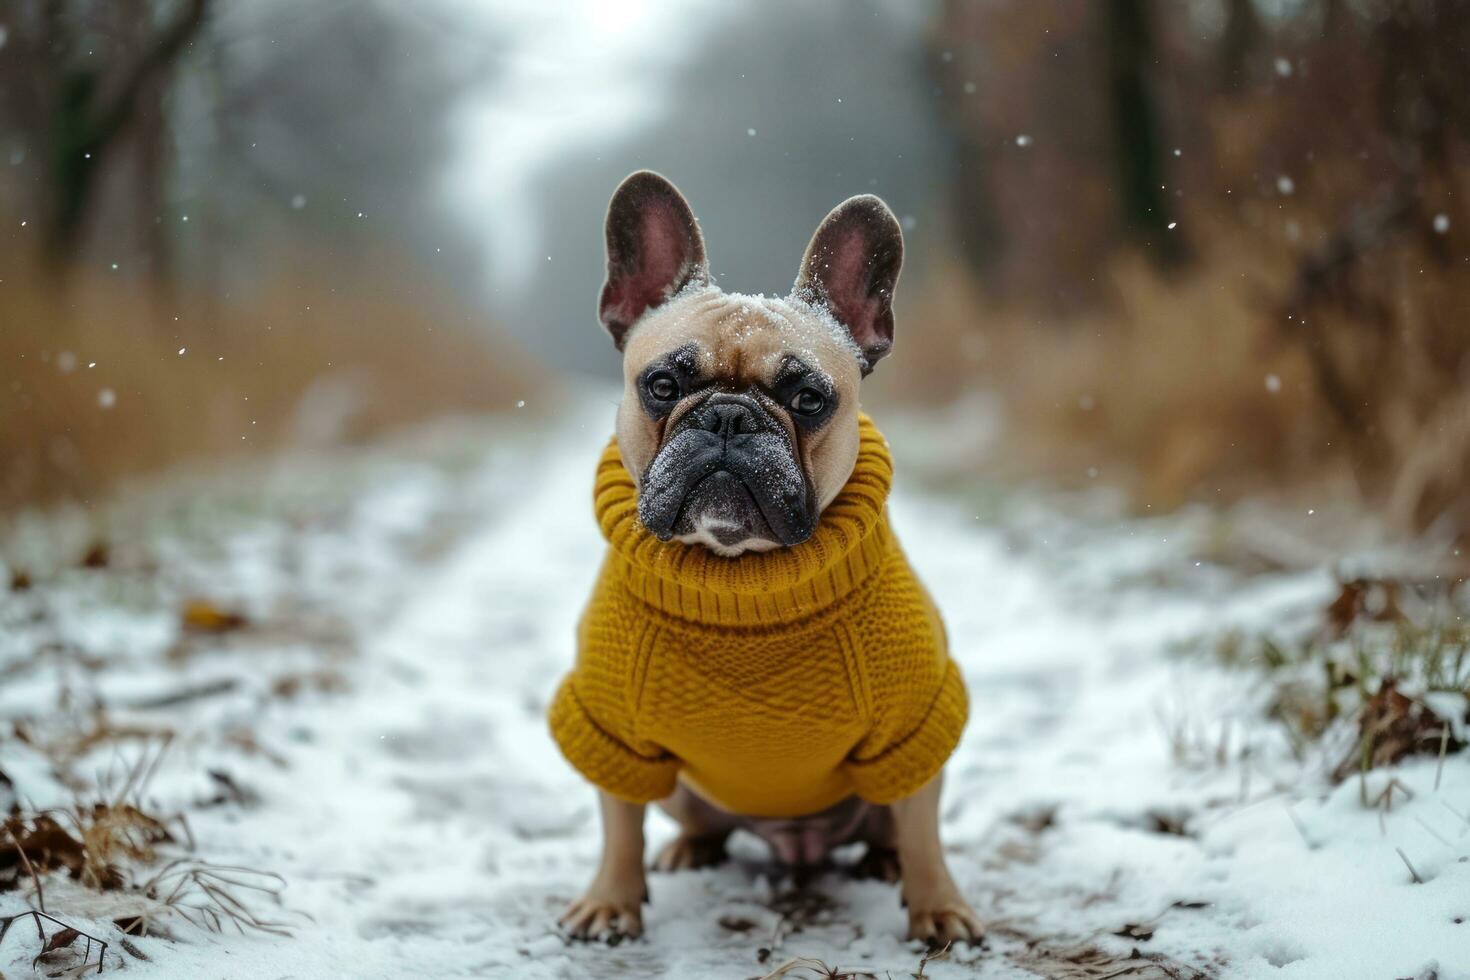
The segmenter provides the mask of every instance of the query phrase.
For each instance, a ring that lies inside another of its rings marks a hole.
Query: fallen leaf
[[[1144,814],[1145,826],[1153,833],[1169,836],[1188,837],[1192,836],[1188,829],[1188,822],[1191,816],[1187,811],[1179,810],[1170,810],[1162,808],[1153,808]]]
[[[1359,740],[1333,771],[1333,779],[1339,783],[1365,768],[1376,768],[1392,765],[1410,755],[1438,755],[1443,749],[1446,753],[1459,751],[1465,745],[1446,730],[1450,727],[1423,701],[1409,697],[1398,691],[1394,679],[1385,679],[1377,692],[1363,705],[1358,714]]]
[[[84,934],[72,927],[65,927],[50,936],[39,954],[32,961],[33,970],[45,958],[52,953],[69,947]]]
[[[1343,637],[1360,618],[1372,622],[1397,622],[1405,618],[1398,602],[1401,583],[1384,579],[1359,578],[1342,581],[1338,595],[1326,608],[1325,612],[1330,634]]]
[[[71,927],[67,927],[56,932],[49,938],[42,951],[42,955],[69,946],[81,936],[80,931]]]
[[[105,542],[95,541],[88,547],[81,560],[81,566],[90,569],[99,569],[106,568],[110,563],[111,556],[109,547]]]
[[[722,917],[718,920],[718,924],[723,928],[731,932],[744,933],[748,932],[756,927],[756,923],[748,918],[736,916],[728,915]]]
[[[246,625],[246,618],[238,613],[225,610],[206,599],[194,599],[185,603],[181,615],[182,625],[185,631],[196,633],[224,633],[240,629]]]
[[[0,869],[13,870],[22,867],[21,850],[39,873],[63,868],[74,875],[79,874],[86,861],[83,844],[74,838],[49,815],[41,814],[28,821],[18,817],[8,818],[5,822],[6,835],[0,836]]]

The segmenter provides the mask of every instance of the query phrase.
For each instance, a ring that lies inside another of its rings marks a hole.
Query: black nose
[[[700,427],[720,435],[726,439],[742,434],[753,434],[762,430],[753,410],[743,402],[721,401],[708,404],[703,408],[699,420]]]

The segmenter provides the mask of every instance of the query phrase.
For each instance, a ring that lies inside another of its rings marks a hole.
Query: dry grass
[[[1224,45],[1179,5],[1156,5],[1150,63],[1159,85],[1157,175],[1165,227],[1138,233],[1141,202],[1118,193],[1116,110],[1102,81],[1108,43],[1082,0],[1054,4],[946,4],[932,36],[941,110],[957,135],[958,175],[947,202],[955,251],[967,258],[899,291],[910,303],[898,338],[920,393],[936,398],[983,383],[999,390],[1009,411],[1008,458],[1025,468],[1084,482],[1093,471],[1153,508],[1311,483],[1318,500],[1331,493],[1378,511],[1402,531],[1436,530],[1470,543],[1470,335],[1464,326],[1470,271],[1467,260],[1470,107],[1460,62],[1470,23],[1462,4],[1341,4],[1342,29],[1322,29],[1315,5],[1262,21],[1237,70],[1222,78]],[[1025,148],[1007,133],[1031,136]]]
[[[1136,255],[1123,253],[1100,270],[1109,299],[1088,312],[1057,314],[1023,301],[993,302],[959,266],[941,267],[914,293],[924,297],[905,311],[904,370],[881,384],[892,395],[940,402],[983,387],[998,392],[1006,414],[1000,462],[1025,474],[1037,473],[1079,486],[1096,480],[1127,489],[1140,507],[1165,508],[1196,500],[1223,502],[1265,489],[1321,487],[1367,504],[1405,532],[1432,527],[1462,536],[1470,532],[1470,398],[1454,367],[1469,356],[1452,301],[1470,287],[1462,271],[1425,262],[1412,240],[1386,246],[1372,270],[1377,291],[1393,297],[1404,327],[1390,340],[1334,309],[1315,310],[1309,330],[1287,317],[1296,253],[1284,244],[1248,234],[1228,221],[1194,218],[1198,260],[1185,275],[1162,275]],[[1326,350],[1362,416],[1345,420],[1324,396],[1320,370]]]
[[[260,914],[263,905],[279,911],[284,881],[277,875],[249,868],[219,865],[187,856],[194,844],[183,814],[158,814],[144,801],[147,787],[168,749],[168,739],[142,752],[134,763],[97,790],[94,796],[62,809],[35,811],[19,808],[5,817],[0,845],[0,891],[30,883],[35,908],[46,913],[46,882],[52,875],[64,875],[85,890],[119,896],[119,907],[128,909],[114,921],[123,934],[143,935],[159,932],[160,925],[175,917],[207,931],[289,935],[289,923]],[[56,949],[54,936],[45,949]]]
[[[1139,501],[1158,507],[1245,491],[1320,470],[1329,431],[1314,414],[1310,372],[1298,352],[1276,341],[1260,312],[1259,284],[1272,278],[1269,257],[1258,255],[1200,263],[1209,272],[1177,280],[1159,276],[1135,255],[1118,259],[1107,271],[1114,299],[1110,308],[1063,317],[1033,312],[1023,304],[990,304],[973,281],[956,268],[941,271],[921,292],[926,298],[906,316],[915,327],[904,350],[906,376],[895,384],[898,394],[939,399],[982,386],[997,390],[1005,407],[1004,460],[1027,472],[1039,472],[1077,485],[1098,478],[1133,491]]]
[[[123,477],[148,472],[186,458],[261,452],[285,445],[320,445],[360,440],[389,428],[448,413],[511,408],[535,372],[478,318],[448,305],[399,270],[381,275],[369,266],[345,278],[338,269],[318,274],[308,265],[249,296],[216,303],[185,299],[163,309],[138,286],[97,276],[75,278],[64,291],[12,257],[0,263],[0,509],[66,498],[91,499]]]
[[[1311,746],[1326,738],[1330,776],[1337,782],[1395,764],[1413,755],[1435,757],[1441,760],[1465,747],[1455,735],[1452,716],[1470,717],[1470,630],[1466,627],[1463,585],[1438,583],[1417,587],[1399,581],[1355,579],[1343,582],[1339,597],[1324,609],[1320,628],[1293,638],[1228,634],[1218,641],[1214,652],[1225,664],[1263,671],[1273,688],[1269,716],[1280,724],[1299,757],[1307,758]]]

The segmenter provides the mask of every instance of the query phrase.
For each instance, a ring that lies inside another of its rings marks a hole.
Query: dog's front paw
[[[584,896],[570,903],[558,922],[572,939],[602,941],[614,946],[624,939],[636,938],[642,934],[641,905],[648,899],[645,881],[640,876],[632,881],[611,883],[595,880]]]
[[[922,941],[933,949],[952,943],[977,944],[983,939],[985,930],[982,921],[965,900],[956,893],[937,895],[928,900],[908,899],[909,939]]]

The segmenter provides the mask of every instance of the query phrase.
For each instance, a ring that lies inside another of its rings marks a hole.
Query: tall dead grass
[[[536,372],[507,343],[474,316],[445,302],[403,274],[364,269],[349,276],[303,269],[247,296],[209,303],[187,299],[164,307],[137,285],[101,276],[73,279],[65,288],[22,265],[0,276],[0,509],[64,498],[90,500],[123,477],[151,471],[185,458],[261,452],[285,445],[323,445],[360,440],[387,429],[447,413],[492,411],[513,405]]]
[[[1303,333],[1288,321],[1284,305],[1297,266],[1287,245],[1245,236],[1223,220],[1194,234],[1204,251],[1187,276],[1162,275],[1136,255],[1123,254],[1098,271],[1109,300],[1084,314],[1060,314],[1018,301],[990,301],[974,278],[957,264],[937,270],[917,292],[923,297],[906,311],[905,371],[884,384],[897,396],[943,400],[983,386],[999,393],[1006,415],[999,463],[1079,484],[1098,479],[1125,487],[1141,505],[1169,508],[1191,500],[1224,501],[1259,490],[1328,485],[1365,503],[1407,531],[1437,526],[1464,537],[1470,524],[1465,491],[1470,475],[1470,388],[1457,380],[1467,343],[1451,310],[1463,287],[1459,270],[1426,271],[1406,243],[1373,258],[1375,275],[1407,325],[1385,342],[1332,310],[1313,311],[1314,329]],[[1364,412],[1355,422],[1345,419],[1324,399],[1317,355],[1325,348],[1345,370],[1352,398]]]

